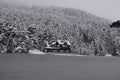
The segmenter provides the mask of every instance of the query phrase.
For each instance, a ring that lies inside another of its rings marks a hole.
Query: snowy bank
[[[112,57],[112,55],[111,54],[107,54],[104,56],[108,57]]]
[[[42,55],[47,54],[43,52],[36,49],[33,50],[29,50],[29,54],[37,54]]]

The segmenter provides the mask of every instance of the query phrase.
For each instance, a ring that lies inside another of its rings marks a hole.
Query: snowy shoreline
[[[36,49],[32,50],[29,50],[29,54],[44,55],[50,55],[63,56],[86,56],[88,55],[83,55],[72,53],[45,53]],[[108,54],[106,54],[105,57],[112,57],[112,55]]]

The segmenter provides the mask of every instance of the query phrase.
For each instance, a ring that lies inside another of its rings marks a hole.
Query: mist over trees
[[[108,53],[113,54],[114,54],[114,46],[118,46],[114,39],[119,33],[117,29],[112,29],[110,26],[112,23],[113,22],[106,19],[100,18],[93,15],[84,11],[78,10],[76,9],[56,7],[40,7],[32,6],[34,7],[20,6],[9,5],[1,3],[0,4],[0,23],[5,23],[9,24],[6,26],[11,26],[16,28],[17,31],[26,31],[27,33],[27,29],[30,27],[35,27],[36,29],[35,33],[36,40],[38,44],[38,48],[42,49],[43,41],[45,40],[49,40],[62,39],[66,39],[70,41],[72,45],[71,48],[73,52],[77,52],[77,53],[82,54],[93,55],[91,54],[100,55],[104,55]]]

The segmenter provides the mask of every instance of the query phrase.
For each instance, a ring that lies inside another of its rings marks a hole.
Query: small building
[[[56,41],[55,41],[51,43],[46,42],[46,46],[44,47],[44,51],[49,52],[50,51],[57,50],[58,52],[62,50],[65,52],[71,52],[70,46],[71,48],[71,43],[67,40],[58,40]]]

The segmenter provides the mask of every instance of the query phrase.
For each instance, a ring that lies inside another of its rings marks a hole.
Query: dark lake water
[[[94,57],[80,56],[74,57],[76,56],[63,56],[45,55],[0,55],[0,80],[120,80],[120,58],[118,57]]]

